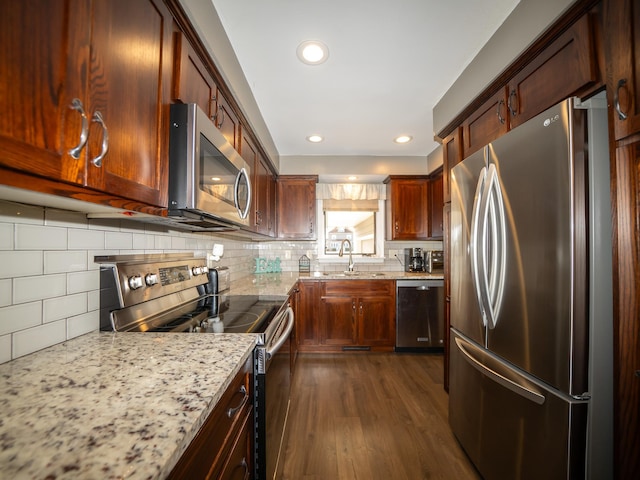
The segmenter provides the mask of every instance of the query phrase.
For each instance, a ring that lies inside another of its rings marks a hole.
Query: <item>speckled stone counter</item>
[[[227,334],[187,335],[176,333],[104,333],[94,332],[15,360],[0,366],[0,479],[160,479],[166,477],[253,350],[256,336]]]
[[[320,280],[343,280],[347,279],[360,280],[392,280],[419,279],[444,280],[443,273],[416,273],[400,271],[376,272],[362,270],[353,275],[340,272],[314,272],[306,274],[295,272],[287,272],[251,275],[239,279],[231,283],[230,293],[236,295],[257,295],[269,299],[276,299],[285,298],[297,281]]]

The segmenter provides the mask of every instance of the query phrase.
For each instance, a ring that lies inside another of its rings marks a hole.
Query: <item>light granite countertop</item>
[[[0,479],[160,479],[166,477],[255,347],[255,336],[227,334],[191,335],[164,333],[124,333],[94,332],[1,365],[0,367]]]
[[[427,280],[443,280],[445,276],[441,273],[428,273],[424,272],[418,273],[399,271],[376,272],[372,271],[358,271],[353,274],[346,274],[342,272],[313,272],[309,273],[289,272],[258,274],[250,275],[231,282],[230,294],[258,295],[267,299],[276,299],[285,298],[297,281],[324,280]]]
[[[234,377],[251,354],[256,342],[255,335],[229,334],[185,335],[178,333],[122,333],[94,332],[0,365],[0,478],[23,479],[161,479],[167,476],[211,412]],[[272,299],[285,299],[297,281],[343,279],[442,279],[443,275],[399,272],[362,272],[354,276],[345,276],[338,272],[302,274],[297,272],[251,275],[232,282],[230,292],[235,295],[256,295]]]

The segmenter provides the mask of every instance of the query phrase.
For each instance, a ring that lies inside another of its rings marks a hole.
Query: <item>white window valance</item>
[[[382,184],[323,184],[321,183],[316,185],[316,198],[320,200],[325,200],[329,199],[336,200],[386,200],[386,185]]]

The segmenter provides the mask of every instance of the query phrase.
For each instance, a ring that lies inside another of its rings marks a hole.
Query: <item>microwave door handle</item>
[[[235,181],[234,190],[234,203],[237,210],[238,214],[241,219],[245,219],[250,211],[252,193],[251,188],[251,183],[249,177],[245,168],[243,167],[239,171]],[[247,198],[245,207],[243,209],[240,207],[238,194],[240,183],[242,177],[245,177],[246,181],[247,189]]]

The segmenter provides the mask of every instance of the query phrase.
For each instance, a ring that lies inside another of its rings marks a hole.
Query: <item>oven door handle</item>
[[[294,314],[292,309],[289,305],[285,311],[288,316],[288,323],[286,327],[280,336],[275,343],[271,345],[271,347],[266,350],[266,358],[268,359],[272,357],[280,348],[286,341],[289,337],[293,329],[294,325]]]

